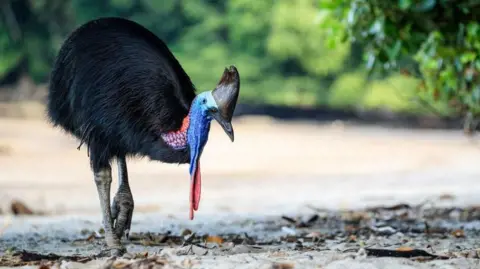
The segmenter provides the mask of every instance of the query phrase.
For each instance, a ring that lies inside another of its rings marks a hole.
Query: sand
[[[234,122],[236,140],[232,144],[218,125],[212,123],[212,132],[202,159],[203,186],[202,199],[194,221],[188,221],[188,167],[164,164],[147,160],[129,160],[130,181],[136,205],[132,227],[133,232],[163,232],[167,230],[179,232],[187,228],[200,232],[210,233],[246,231],[266,235],[271,232],[261,228],[241,224],[248,220],[254,223],[265,218],[277,218],[281,215],[312,214],[310,206],[334,209],[350,209],[404,202],[416,204],[430,197],[448,194],[455,198],[453,203],[460,206],[473,205],[480,203],[479,165],[480,146],[468,139],[459,131],[397,130],[371,126],[346,126],[342,124],[316,124],[304,122],[276,122],[269,118],[240,118]],[[0,223],[5,223],[1,237],[4,250],[10,247],[62,254],[79,252],[82,256],[98,252],[101,246],[95,245],[75,249],[67,242],[79,237],[83,229],[100,229],[100,212],[98,199],[85,148],[77,151],[78,142],[39,119],[0,118],[0,203],[5,214],[0,218]],[[180,255],[179,248],[145,248],[137,245],[128,247],[133,252],[149,251],[160,255],[183,268],[269,268],[276,262],[292,263],[297,268],[479,268],[479,259],[459,258],[443,261],[417,262],[409,259],[391,258],[373,258],[332,249],[321,251],[297,251],[287,246],[278,248],[264,247],[259,250],[243,249],[217,253]],[[24,217],[11,217],[8,213],[11,199],[19,199],[38,212],[44,212],[46,216]],[[106,262],[101,259],[84,264],[70,263],[67,268],[93,268]],[[474,250],[478,247],[474,242],[466,246]],[[42,243],[42,236],[50,239]]]

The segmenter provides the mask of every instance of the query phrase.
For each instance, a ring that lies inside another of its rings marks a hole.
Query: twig
[[[425,257],[429,257],[435,259],[449,259],[448,257],[431,254],[423,250],[413,249],[414,250],[402,251],[397,250],[379,249],[374,249],[368,248],[364,250],[366,250],[367,256],[382,257],[389,257],[404,258]]]

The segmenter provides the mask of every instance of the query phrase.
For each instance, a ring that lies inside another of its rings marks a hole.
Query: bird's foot
[[[111,208],[114,231],[115,235],[121,239],[124,235],[128,241],[130,231],[133,212],[134,208],[134,204],[133,197],[130,190],[122,191],[124,190],[119,190],[119,191],[114,198]]]
[[[109,229],[106,229],[105,234],[105,240],[106,246],[100,252],[97,256],[100,257],[113,257],[117,258],[120,257],[126,253],[126,249],[124,245],[121,242],[121,241],[113,231],[113,230],[110,225]]]
[[[109,257],[107,258],[113,257],[117,258],[122,256],[126,253],[126,249],[124,246],[120,245],[121,246],[107,247],[101,250],[99,254],[98,253],[97,258],[102,258]]]

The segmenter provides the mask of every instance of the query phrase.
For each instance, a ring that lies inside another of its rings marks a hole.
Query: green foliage
[[[332,107],[341,108],[350,107],[359,105],[358,101],[362,99],[366,92],[367,87],[365,87],[367,83],[366,81],[364,71],[360,72],[356,71],[356,72],[347,73],[340,76],[334,83],[331,87],[330,94],[328,98],[328,102]],[[386,105],[389,105],[390,101],[387,101]]]
[[[381,81],[375,81],[370,84],[364,97],[362,102],[367,109],[383,109],[387,108],[385,105],[388,104],[388,108],[393,111],[408,111],[412,112],[419,109],[419,106],[413,100],[415,96],[415,89],[419,82],[417,79],[410,78],[406,78],[400,75],[395,75]]]
[[[10,72],[27,73],[36,80],[45,80],[47,76],[46,70],[48,70],[56,52],[55,48],[54,41],[65,34],[69,28],[71,21],[69,18],[70,10],[63,0],[40,0],[36,1],[20,0],[3,2],[1,8],[2,12],[0,18],[0,79]]]
[[[381,100],[386,107],[393,106],[399,109],[411,107],[399,104],[396,96],[379,90],[389,86],[378,81],[373,87],[365,78],[366,72],[359,65],[361,57],[360,50],[342,41],[344,26],[341,21],[325,12],[318,14],[318,0],[266,0],[262,1],[252,0],[165,0],[159,1],[141,0],[6,0],[7,6],[11,7],[11,13],[3,11],[0,15],[0,81],[13,72],[28,74],[38,82],[46,82],[55,56],[69,32],[85,22],[99,17],[118,16],[133,20],[148,28],[166,42],[191,77],[199,91],[210,90],[216,85],[225,67],[233,63],[239,68],[242,80],[241,101],[302,106],[315,106],[324,105],[342,108],[362,106],[364,100],[371,106],[378,104],[371,100]],[[318,27],[318,22],[329,23],[326,30]],[[473,58],[467,54],[463,58],[467,62]],[[411,87],[407,82],[404,86],[396,85],[402,88]]]
[[[1,53],[0,62],[0,77],[5,74],[9,72],[16,66],[20,63],[21,57],[22,55],[20,46],[12,41],[7,31],[0,31],[0,49]],[[0,20],[0,29],[5,30],[7,26]]]
[[[372,71],[398,71],[407,76],[413,75],[421,79],[416,96],[428,102],[454,105],[463,113],[467,112],[476,115],[480,114],[480,57],[480,28],[478,21],[480,14],[480,1],[414,0],[385,1],[381,0],[320,0],[320,24],[322,29],[327,29],[331,37],[330,44],[337,44],[347,40],[360,43],[364,46],[367,66]],[[416,61],[416,71],[404,67],[412,60]]]
[[[343,68],[344,60],[350,52],[348,44],[339,45],[336,50],[328,50],[324,43],[325,32],[314,23],[317,11],[313,7],[313,1],[309,0],[298,0],[296,1],[281,1],[273,8],[273,28],[267,44],[269,52],[278,59],[285,60],[292,58],[297,59],[302,68],[314,74],[323,75],[339,71]]]

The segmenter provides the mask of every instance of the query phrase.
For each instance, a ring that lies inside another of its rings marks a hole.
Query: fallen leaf
[[[162,258],[157,256],[153,256],[153,257],[129,261],[131,262],[117,260],[112,263],[106,265],[104,268],[126,269],[131,269],[146,268],[157,269],[164,268],[168,263],[169,262]]]
[[[445,193],[446,194],[443,194],[439,196],[439,200],[455,200],[455,196],[454,195]]]
[[[448,259],[448,257],[440,256],[431,254],[423,250],[416,249],[399,251],[398,250],[380,249],[376,249],[368,248],[364,250],[366,250],[367,256],[378,257],[388,257],[407,258],[411,258],[422,257],[430,259]]]
[[[397,247],[396,251],[413,251],[414,249],[410,247],[406,246],[402,246],[398,248]]]
[[[274,264],[273,264],[271,268],[274,269],[293,269],[294,267],[294,265],[293,264],[283,263],[276,263]]]
[[[148,256],[148,252],[144,252],[142,253],[136,253],[134,258],[136,259],[147,258]]]
[[[15,200],[11,202],[11,210],[14,215],[33,215],[33,211],[27,207],[24,203],[23,203],[19,201]]]
[[[453,233],[451,234],[457,238],[464,238],[465,236],[465,234],[463,230],[459,229],[456,230],[452,232]]]
[[[206,239],[206,243],[215,243],[219,244],[219,245],[223,243],[224,241],[221,237],[217,236],[208,236]]]
[[[357,237],[354,235],[350,235],[349,238],[349,242],[356,242],[357,241]]]
[[[16,252],[10,253],[1,257],[0,258],[0,266],[6,266],[15,267],[29,265],[38,265],[42,268],[46,269],[53,265],[52,263],[60,260],[73,261],[81,263],[85,263],[91,260],[91,257],[73,256],[62,256],[51,253],[49,254],[43,254],[32,252],[28,252],[24,250]]]
[[[93,233],[85,240],[89,242],[93,241],[96,237],[95,233]]]
[[[130,264],[125,262],[119,261],[117,262],[116,262],[113,264],[112,265],[113,268],[118,269],[122,269],[128,266]]]
[[[190,229],[186,229],[182,231],[181,235],[184,236],[192,234],[192,231]]]

